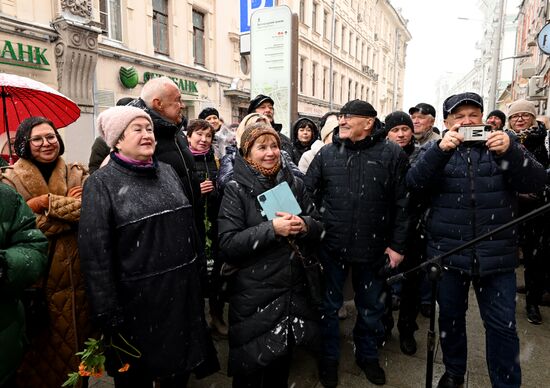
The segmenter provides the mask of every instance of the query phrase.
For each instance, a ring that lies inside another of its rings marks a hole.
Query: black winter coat
[[[98,169],[99,169],[102,163],[109,154],[110,152],[110,147],[106,143],[104,139],[98,136],[94,141],[91,150],[88,166],[90,175]]]
[[[190,204],[185,195],[180,180],[170,166],[161,162],[153,167],[141,168],[130,166],[112,154],[110,162],[91,176],[84,185],[79,231],[79,247],[82,266],[93,316],[104,332],[120,333],[143,354],[140,360],[130,359],[130,363],[145,370],[153,376],[166,376],[192,370],[205,360],[210,342],[204,315],[196,251],[196,242]]]
[[[517,193],[535,192],[543,188],[545,180],[545,171],[521,145],[512,139],[510,147],[504,155],[498,156],[491,152],[483,145],[467,147],[461,144],[456,151],[444,152],[439,147],[439,142],[432,142],[424,147],[407,175],[407,183],[411,189],[431,197],[431,210],[427,219],[428,257],[440,255],[462,244],[499,227],[515,218],[517,214]],[[483,275],[499,272],[513,271],[517,264],[517,228],[510,228],[494,236],[443,260],[446,267],[462,271],[472,275]]]
[[[322,242],[322,248],[339,260],[357,263],[368,263],[372,266],[378,266],[383,259],[385,250],[388,246],[395,251],[404,254],[409,226],[408,203],[408,194],[405,187],[405,176],[408,166],[408,158],[399,145],[385,139],[385,134],[380,121],[376,119],[376,125],[371,135],[355,143],[340,139],[338,127],[334,132],[333,143],[324,146],[314,158],[306,174],[306,183],[315,200],[315,204],[321,213],[326,233]]]
[[[321,224],[310,216],[308,210],[311,206],[302,181],[294,176],[285,167],[277,176],[276,182],[272,182],[255,171],[238,154],[235,163],[233,180],[226,186],[220,210],[219,223],[220,248],[227,262],[239,268],[229,282],[229,374],[247,374],[267,365],[289,352],[289,336],[293,337],[293,343],[300,345],[314,345],[318,336],[317,315],[308,304],[306,296],[305,279],[302,265],[286,239],[275,235],[272,222],[265,219],[261,214],[256,196],[284,181],[288,182],[303,211],[301,215],[308,227],[308,232],[295,240],[306,257],[317,242],[322,230]]]

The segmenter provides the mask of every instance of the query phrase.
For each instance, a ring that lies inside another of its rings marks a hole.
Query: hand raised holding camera
[[[451,127],[445,134],[439,144],[440,150],[447,152],[456,149],[464,140],[464,136],[457,131],[460,126],[460,122]]]
[[[488,136],[485,144],[490,151],[494,152],[498,155],[504,154],[508,149],[510,145],[510,137],[503,131],[492,131]]]

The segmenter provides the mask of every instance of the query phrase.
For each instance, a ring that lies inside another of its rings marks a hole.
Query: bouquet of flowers
[[[122,373],[127,371],[130,367],[130,363],[123,363],[121,358],[118,352],[120,351],[134,358],[141,358],[141,353],[124,338],[121,334],[116,335],[127,348],[114,344],[112,336],[108,342],[103,335],[98,339],[90,338],[85,342],[86,348],[82,351],[75,354],[80,357],[81,361],[78,368],[78,371],[72,372],[68,374],[68,379],[63,383],[62,387],[76,387],[81,378],[86,376],[101,377],[105,371],[105,363],[106,359],[105,352],[106,348],[112,348],[119,359],[121,366],[117,371]]]

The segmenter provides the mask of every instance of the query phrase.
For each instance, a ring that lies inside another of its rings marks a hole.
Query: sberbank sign
[[[198,94],[197,83],[196,81],[187,80],[183,79],[177,77],[167,76],[168,78],[172,79],[179,89],[180,89],[181,93],[194,95]],[[165,75],[151,72],[144,72],[143,77],[144,83],[148,81],[149,79],[156,78],[164,76]]]
[[[51,67],[49,62],[45,56],[47,49],[42,47],[5,40],[3,44],[0,42],[2,48],[0,52],[0,63],[9,65],[29,68],[47,71],[51,71]]]

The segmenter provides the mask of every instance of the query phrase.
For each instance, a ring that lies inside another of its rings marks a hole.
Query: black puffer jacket
[[[517,214],[517,192],[526,193],[539,191],[543,187],[545,180],[545,171],[521,145],[512,139],[509,150],[503,156],[496,156],[483,145],[467,147],[461,144],[456,151],[444,152],[439,147],[439,142],[434,142],[426,145],[407,174],[407,184],[414,190],[430,196],[431,208],[427,222],[428,242],[428,258],[440,255],[498,227],[514,219]],[[444,265],[473,275],[483,275],[499,272],[513,271],[517,264],[517,228],[510,228],[489,239],[483,241],[444,260]]]
[[[247,374],[267,365],[289,351],[289,336],[293,336],[293,342],[298,345],[313,345],[318,335],[317,316],[307,303],[303,269],[286,238],[276,236],[272,222],[265,219],[261,214],[256,196],[284,181],[288,182],[303,211],[301,215],[308,227],[308,232],[296,240],[303,254],[308,255],[312,247],[317,243],[322,230],[321,224],[310,216],[308,211],[311,207],[302,180],[293,176],[285,167],[277,176],[276,182],[271,182],[253,169],[237,154],[234,169],[234,180],[229,182],[225,189],[220,211],[219,224],[220,247],[227,261],[240,269],[232,276],[229,287],[229,374]]]
[[[297,166],[303,153],[309,150],[314,142],[319,139],[319,131],[317,125],[311,120],[307,118],[300,118],[293,124],[292,129],[293,147],[292,160]],[[312,137],[310,141],[306,144],[302,144],[298,139],[298,131],[299,127],[304,125],[308,125],[312,130]]]
[[[207,194],[201,195],[199,199],[201,206],[201,214],[204,222],[205,213],[211,224],[211,229],[208,233],[209,237],[217,243],[217,219],[219,208],[219,204],[221,197],[216,182],[217,182],[218,168],[217,161],[214,155],[214,150],[211,148],[207,154],[203,155],[194,155],[195,169],[195,177],[198,182],[202,182],[207,179],[211,180],[214,184],[214,190]],[[200,237],[204,239],[205,235]]]
[[[88,296],[94,317],[103,330],[121,334],[143,354],[137,365],[155,376],[165,376],[192,370],[205,360],[209,343],[201,296],[196,251],[192,245],[196,243],[190,205],[184,193],[178,177],[170,166],[161,162],[150,168],[137,168],[124,163],[112,153],[110,162],[91,176],[84,185],[79,231],[79,246],[82,269],[85,275]],[[129,363],[137,363],[132,358]]]
[[[549,153],[545,145],[545,141],[548,131],[542,122],[537,121],[537,126],[530,129],[520,134],[517,134],[520,143],[524,145],[527,150],[532,153],[536,160],[545,168],[549,168]]]
[[[166,120],[155,111],[147,107],[142,99],[138,98],[129,105],[138,107],[147,112],[151,117],[153,121],[155,138],[157,142],[155,150],[155,155],[159,160],[168,164],[174,169],[182,182],[185,194],[191,203],[193,208],[197,228],[202,236],[204,233],[204,225],[202,221],[201,205],[200,200],[200,188],[199,183],[195,176],[195,168],[193,155],[189,150],[186,136],[178,126]]]
[[[338,127],[334,132],[333,143],[324,146],[314,158],[306,174],[306,182],[308,189],[314,196],[316,204],[321,213],[326,233],[321,246],[336,258],[347,262],[368,263],[374,266],[379,264],[387,247],[404,254],[409,224],[408,207],[408,196],[405,186],[405,176],[408,165],[407,156],[398,145],[385,139],[385,134],[381,122],[377,119],[372,135],[355,143],[340,139]]]

